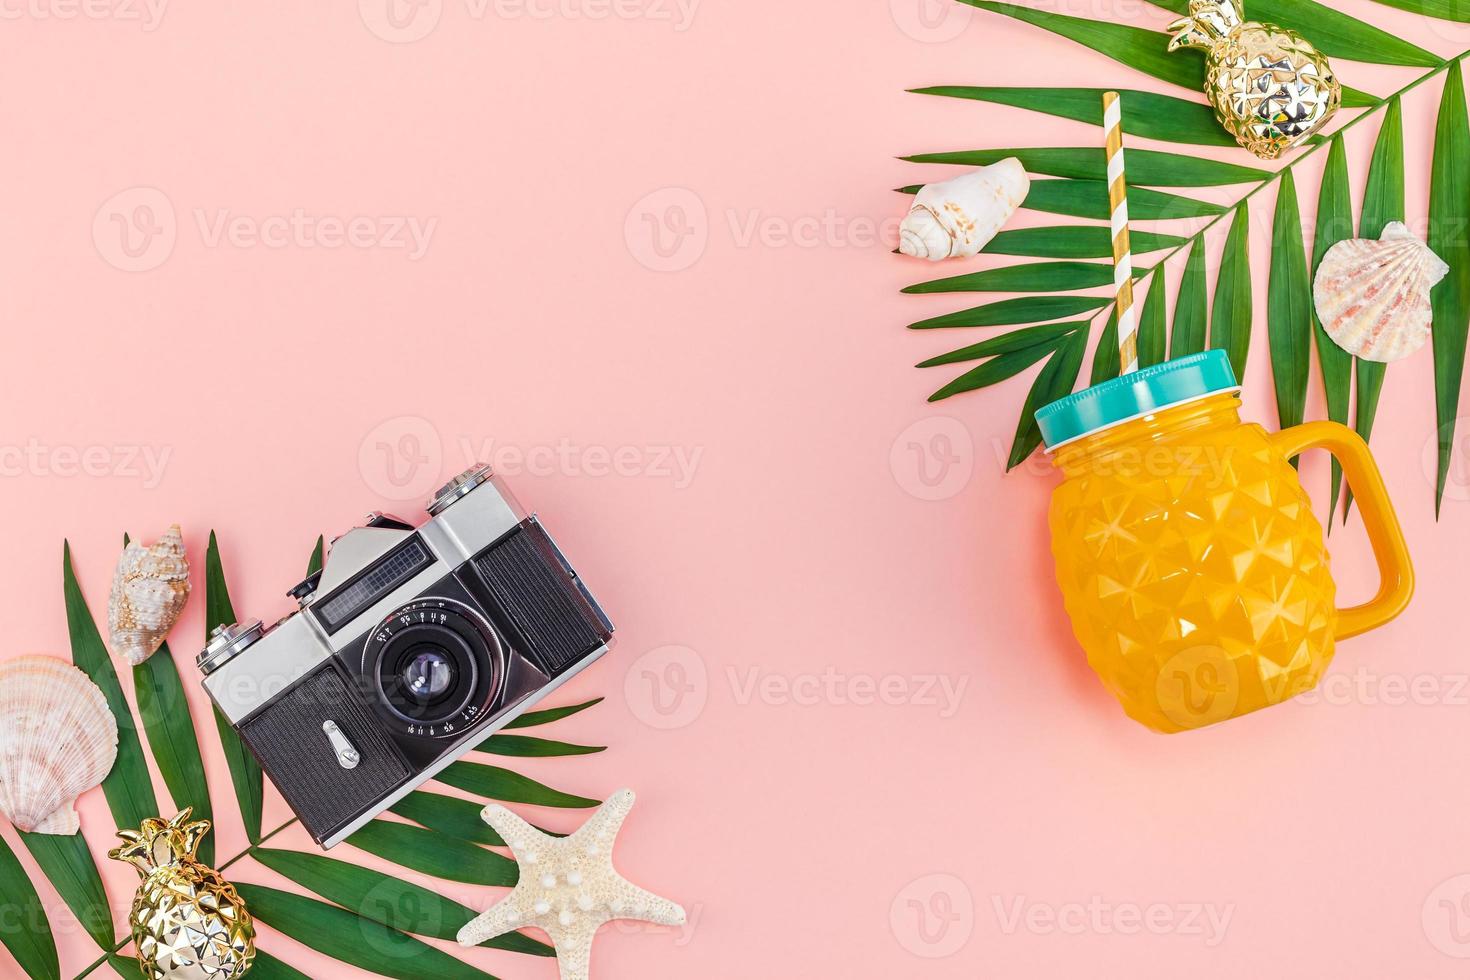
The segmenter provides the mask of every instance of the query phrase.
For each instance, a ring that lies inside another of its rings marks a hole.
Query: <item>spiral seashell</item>
[[[986,246],[1020,206],[1029,192],[1030,180],[1018,159],[1008,158],[991,166],[958,176],[949,181],[923,186],[899,229],[899,251],[907,255],[937,261],[947,258],[973,256]]]
[[[79,818],[74,807],[77,796],[99,785],[114,765],[117,752],[117,725],[101,690],[82,671],[61,660],[45,656],[27,656],[0,663],[0,810],[19,831],[68,836],[79,831]]]
[[[1314,303],[1324,330],[1332,340],[1349,353],[1368,360],[1386,362],[1402,359],[1419,350],[1430,337],[1432,317],[1430,290],[1449,273],[1448,266],[1400,222],[1387,224],[1379,240],[1353,239],[1336,243],[1324,256],[1314,280]]]
[[[128,543],[118,562],[109,599],[109,630],[114,651],[133,665],[141,664],[159,648],[182,611],[189,593],[189,567],[185,554],[180,527],[175,523],[154,545],[146,547],[136,542]]]

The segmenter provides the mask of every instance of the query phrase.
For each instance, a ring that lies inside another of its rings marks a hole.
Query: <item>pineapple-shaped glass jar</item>
[[[1206,50],[1206,93],[1221,124],[1241,145],[1263,159],[1274,159],[1319,131],[1341,104],[1341,88],[1326,57],[1301,35],[1273,24],[1243,22],[1231,0],[1190,0],[1190,15],[1169,25],[1173,38],[1168,49],[1197,48]]]
[[[210,830],[209,820],[188,822],[193,808],[187,808],[170,820],[147,818],[139,830],[118,831],[125,844],[109,852],[109,857],[132,864],[143,878],[132,908],[130,919],[139,962],[148,980],[234,980],[247,972],[255,954],[253,921],[239,893],[218,871],[197,861],[197,845]]]

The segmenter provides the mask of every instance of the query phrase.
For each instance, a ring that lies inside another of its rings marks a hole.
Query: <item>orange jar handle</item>
[[[1401,613],[1410,601],[1414,586],[1413,568],[1401,528],[1379,470],[1366,443],[1352,430],[1336,422],[1313,421],[1272,434],[1271,441],[1288,459],[1309,448],[1324,448],[1339,460],[1347,481],[1360,505],[1360,510],[1374,553],[1380,574],[1380,586],[1376,596],[1364,604],[1340,610],[1335,637],[1341,640],[1383,625]]]

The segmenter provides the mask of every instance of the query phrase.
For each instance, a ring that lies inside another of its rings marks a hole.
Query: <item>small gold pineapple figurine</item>
[[[187,808],[170,820],[147,818],[139,830],[119,830],[118,835],[126,844],[109,852],[109,857],[132,864],[143,878],[129,916],[139,964],[149,980],[233,980],[248,972],[255,954],[253,921],[236,889],[215,870],[197,861],[196,850],[211,827],[209,821],[188,822],[193,808]]]
[[[1169,25],[1174,36],[1168,49],[1201,48],[1206,50],[1206,93],[1222,126],[1244,147],[1263,159],[1276,159],[1287,149],[1301,143],[1321,129],[1341,104],[1341,88],[1326,57],[1301,35],[1273,24],[1243,22],[1231,0],[1190,0],[1190,15]]]

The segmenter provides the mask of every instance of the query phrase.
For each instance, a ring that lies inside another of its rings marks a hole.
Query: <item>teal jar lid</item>
[[[1046,405],[1036,411],[1035,417],[1047,449],[1054,450],[1066,443],[1109,427],[1217,393],[1240,390],[1225,350],[1213,349],[1168,361],[1121,376],[1075,393]]]

